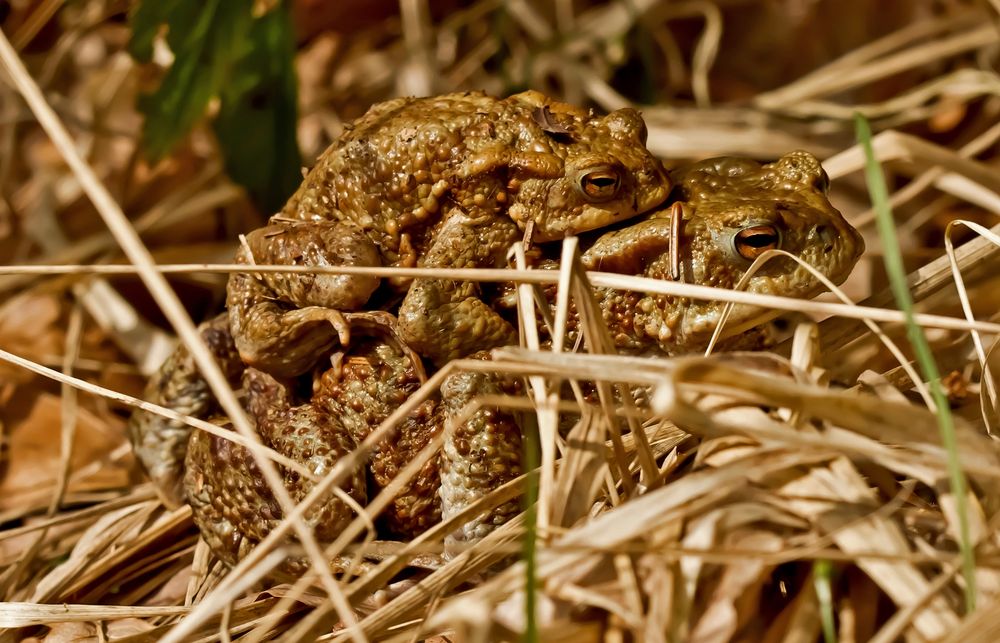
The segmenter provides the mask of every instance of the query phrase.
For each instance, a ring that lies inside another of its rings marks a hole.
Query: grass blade
[[[819,605],[824,643],[836,643],[837,638],[834,619],[832,581],[832,566],[829,560],[821,559],[814,562],[814,586],[817,596]]]
[[[946,450],[950,487],[955,499],[959,523],[959,546],[961,554],[966,610],[971,613],[975,609],[976,595],[974,550],[970,539],[968,513],[966,500],[967,482],[959,458],[953,418],[945,395],[940,383],[940,375],[930,347],[922,328],[915,322],[912,296],[907,286],[906,276],[895,228],[895,223],[889,203],[889,197],[883,174],[873,152],[870,127],[867,120],[860,114],[855,114],[856,133],[866,157],[865,175],[876,218],[877,227],[883,246],[883,258],[892,291],[900,309],[905,314],[907,335],[913,347],[918,365],[929,386],[934,403],[943,446]]]

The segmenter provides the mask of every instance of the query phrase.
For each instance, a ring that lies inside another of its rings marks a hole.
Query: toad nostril
[[[814,227],[814,233],[817,238],[824,243],[824,253],[829,253],[833,251],[836,239],[836,232],[832,230],[826,225],[821,224]]]

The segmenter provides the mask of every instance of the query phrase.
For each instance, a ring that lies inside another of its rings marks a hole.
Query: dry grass
[[[608,110],[641,99],[652,149],[670,162],[729,153],[769,158],[801,146],[825,157],[837,204],[865,235],[869,250],[843,291],[862,305],[755,297],[753,301],[790,313],[788,339],[770,352],[654,359],[614,356],[588,294],[591,284],[741,301],[750,295],[579,270],[574,244],[566,243],[560,272],[452,272],[453,277],[518,281],[523,347],[497,350],[491,363],[460,360],[437,374],[311,494],[316,499],[453,369],[491,369],[525,378],[524,397],[479,400],[520,410],[541,437],[539,468],[480,501],[470,513],[537,490],[537,514],[520,516],[446,564],[434,555],[461,515],[407,543],[372,541],[369,524],[394,493],[387,488],[333,544],[305,539],[298,507],[279,530],[234,570],[223,569],[199,543],[187,509],[166,511],[135,470],[123,422],[146,377],[171,348],[172,327],[190,344],[190,316],[205,318],[217,303],[239,233],[261,222],[239,191],[225,180],[208,134],[198,129],[176,154],[152,167],[138,154],[135,93],[147,80],[122,51],[128,35],[115,2],[15,3],[0,43],[6,71],[0,88],[0,249],[9,268],[0,269],[0,400],[5,467],[0,485],[0,623],[3,640],[80,638],[123,641],[308,640],[515,640],[532,628],[540,640],[808,641],[995,640],[1000,590],[997,526],[1000,459],[993,441],[1000,412],[994,380],[1000,258],[1000,153],[997,6],[984,2],[819,1],[565,2],[406,0],[339,33],[332,25],[340,3],[299,2],[303,32],[313,36],[300,49],[305,153],[312,158],[371,102],[398,94],[529,86]],[[956,511],[932,402],[912,366],[901,317],[887,291],[850,118],[854,110],[873,119],[876,153],[887,169],[910,285],[956,417],[959,456],[972,485],[965,501],[976,560],[976,612],[964,610]],[[551,333],[560,337],[570,300],[582,311],[586,352],[540,350],[533,290],[546,280],[558,283],[560,298]],[[264,578],[295,545],[282,537],[295,530],[314,559],[346,555],[365,562],[340,579],[321,566],[296,583],[276,585]],[[598,404],[556,393],[583,380],[597,382]],[[395,482],[399,486],[432,454],[433,443]],[[36,83],[42,89],[28,104],[16,96]],[[272,470],[276,455],[260,447],[254,452]],[[534,557],[522,556],[525,533],[533,535]]]

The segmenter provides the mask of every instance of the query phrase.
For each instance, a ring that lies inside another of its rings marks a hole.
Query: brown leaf
[[[21,356],[36,359],[45,355],[58,355],[62,353],[63,331],[58,325],[61,314],[59,302],[56,296],[48,294],[41,295],[29,293],[9,299],[0,308],[0,346]],[[0,362],[0,378],[23,383],[35,376],[21,368]]]
[[[123,618],[108,621],[106,627],[107,633],[112,640],[129,636],[144,634],[155,628],[148,620],[137,618]]]
[[[8,470],[0,483],[0,510],[23,508],[30,504],[46,501],[55,483],[61,457],[60,448],[61,403],[58,397],[47,393],[41,393],[26,417],[10,425],[10,456]],[[77,409],[77,430],[73,448],[71,472],[91,463],[99,462],[125,439],[121,431],[110,426],[107,420],[82,407]],[[126,484],[127,472],[110,464],[87,478],[91,482],[99,479],[111,484]],[[77,487],[71,484],[71,490]]]
[[[97,641],[95,626],[89,623],[72,622],[52,623],[48,633],[41,640],[47,643],[79,643],[82,641]]]

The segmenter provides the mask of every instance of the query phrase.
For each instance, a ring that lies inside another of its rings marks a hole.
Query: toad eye
[[[593,170],[582,175],[579,182],[582,191],[585,198],[593,202],[601,202],[613,199],[618,193],[621,182],[620,174],[612,168],[603,168],[598,170]]]
[[[773,225],[757,225],[740,230],[735,236],[734,241],[735,249],[740,256],[751,261],[755,259],[766,251],[779,247],[781,239],[779,232]]]

